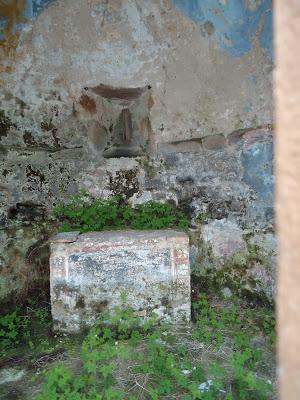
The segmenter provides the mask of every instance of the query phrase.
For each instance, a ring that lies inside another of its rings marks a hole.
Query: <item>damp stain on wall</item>
[[[0,59],[5,59],[5,62],[0,62],[0,72],[11,72],[11,66],[9,61],[13,56],[15,52],[18,42],[18,34],[15,28],[24,18],[24,10],[26,6],[26,0],[13,0],[7,1],[1,0],[0,3]]]
[[[0,0],[0,61],[0,74],[5,73],[10,73],[13,69],[13,62],[18,44],[20,30],[27,19],[31,18],[35,15],[37,15],[40,10],[49,3],[49,0]],[[2,82],[0,78],[0,84]]]

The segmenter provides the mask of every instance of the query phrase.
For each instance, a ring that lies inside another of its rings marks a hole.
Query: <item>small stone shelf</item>
[[[171,230],[160,230],[156,231],[120,231],[94,232],[83,234],[76,232],[60,233],[53,238],[51,243],[50,276],[52,313],[55,329],[68,332],[75,332],[86,326],[91,325],[104,310],[111,310],[115,307],[122,305],[122,293],[126,294],[128,304],[136,310],[137,315],[146,317],[154,311],[159,318],[175,322],[189,321],[191,308],[190,287],[189,240],[185,233]]]

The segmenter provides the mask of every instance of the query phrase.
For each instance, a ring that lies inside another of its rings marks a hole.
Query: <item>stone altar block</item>
[[[157,231],[124,231],[94,232],[83,234],[76,232],[61,233],[52,238],[50,264],[50,281],[52,314],[55,329],[68,332],[75,332],[86,326],[91,325],[104,310],[111,310],[116,306],[122,305],[121,297],[123,293],[127,296],[126,303],[135,309],[138,315],[147,316],[154,312],[162,319],[177,322],[190,319],[191,300],[190,291],[189,240],[185,233],[171,230],[159,230]]]

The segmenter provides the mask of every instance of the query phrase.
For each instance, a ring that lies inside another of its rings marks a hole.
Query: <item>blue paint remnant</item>
[[[35,17],[54,1],[55,0],[27,0],[26,18],[28,19],[32,19]]]
[[[243,179],[245,183],[255,190],[256,194],[262,199],[268,199],[273,198],[274,185],[273,170],[273,147],[271,143],[256,143],[242,152],[242,164],[244,168],[244,174]]]
[[[240,57],[247,53],[252,47],[252,41],[258,30],[260,22],[263,23],[263,30],[260,37],[260,43],[270,57],[273,58],[272,41],[272,0],[262,0],[255,9],[248,8],[245,1],[239,0],[229,0],[225,1],[215,0],[173,0],[174,5],[182,11],[195,22],[202,23],[209,21],[214,25],[215,29],[214,34],[219,45],[233,57]]]
[[[256,143],[242,152],[241,159],[244,171],[243,180],[256,194],[256,200],[254,200],[249,208],[249,211],[253,220],[257,219],[258,220],[263,217],[267,220],[271,220],[273,217],[274,189],[273,160],[273,145],[270,143]]]
[[[33,19],[38,16],[39,13],[41,12],[55,0],[26,0],[26,3],[24,13],[24,18],[25,20],[29,20]],[[0,38],[1,36],[1,32],[5,29],[7,22],[6,18],[4,18],[0,16]],[[21,29],[24,24],[16,24],[14,27],[15,31]]]
[[[272,60],[274,56],[273,51],[273,40],[272,42],[273,34],[273,18],[272,11],[270,8],[266,13],[264,20],[263,26],[263,30],[260,37],[260,43],[261,47],[265,49],[270,57]]]
[[[260,43],[270,57],[273,58],[272,33],[273,33],[272,12],[272,0],[262,0],[255,10],[252,10],[247,7],[245,0],[173,0],[174,5],[184,12],[190,18],[196,22],[203,23],[209,21],[215,28],[214,34],[220,46],[234,57],[240,57],[247,53],[252,47],[252,41],[258,29],[260,21],[263,23],[263,29],[260,35]],[[25,14],[25,19],[33,19],[50,4],[56,0],[27,0]],[[0,15],[0,32],[5,27],[6,21]]]

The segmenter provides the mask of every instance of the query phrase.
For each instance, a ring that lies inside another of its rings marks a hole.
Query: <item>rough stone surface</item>
[[[267,298],[271,300],[275,298],[276,292],[276,276],[274,272],[262,264],[257,262],[253,262],[248,266],[247,273],[248,280],[250,277],[250,282],[255,281],[255,288],[256,292],[260,292],[264,294]],[[246,286],[247,289],[251,291],[253,290],[253,284],[250,286]]]
[[[25,286],[33,288],[35,270],[46,278],[48,266],[45,257],[48,237],[53,229],[49,216],[53,206],[62,202],[81,189],[85,189],[95,196],[123,195],[135,204],[150,200],[171,201],[187,211],[197,226],[219,220],[228,219],[247,233],[263,237],[266,232],[273,232],[273,173],[272,100],[271,19],[272,9],[270,0],[238,2],[200,1],[178,0],[112,0],[108,1],[92,0],[30,0],[25,14],[29,19],[18,36],[19,46],[9,51],[9,60],[0,61],[0,303],[23,296]],[[196,256],[195,272],[208,260]],[[10,72],[1,72],[6,61]]]
[[[127,296],[125,301],[136,310],[137,315],[149,316],[151,312],[155,312],[159,318],[175,321],[190,320],[190,278],[189,255],[189,237],[184,233],[168,230],[147,232],[137,231],[123,231],[82,234],[71,243],[68,233],[63,243],[63,234],[53,239],[51,247],[51,295],[52,313],[55,329],[66,331],[77,331],[86,325],[90,325],[101,312],[124,304],[123,295]]]
[[[202,232],[202,239],[207,246],[211,248],[214,256],[219,259],[221,263],[223,263],[237,253],[246,251],[246,246],[245,242],[242,237],[243,231],[237,224],[232,222],[225,219],[220,220],[216,220],[208,224],[204,225]]]

